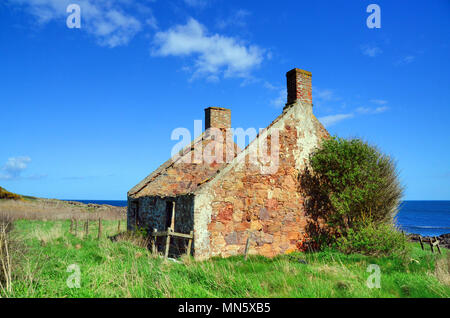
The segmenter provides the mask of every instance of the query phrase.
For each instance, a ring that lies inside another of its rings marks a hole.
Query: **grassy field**
[[[9,199],[0,199],[0,219],[7,220],[25,219],[30,220],[65,220],[69,219],[86,220],[97,220],[101,218],[105,220],[112,220],[125,219],[126,215],[126,207],[116,207],[104,205],[89,205],[76,202],[63,201],[54,199],[44,199],[20,196],[20,199],[15,200]]]
[[[404,261],[394,258],[373,258],[360,255],[345,255],[331,251],[314,253],[284,255],[271,259],[251,255],[246,262],[239,256],[226,259],[215,258],[205,262],[196,262],[186,257],[176,261],[162,259],[153,255],[137,241],[125,239],[113,242],[105,236],[117,234],[117,221],[103,221],[105,237],[98,240],[95,224],[91,223],[90,237],[83,237],[79,231],[77,236],[69,233],[70,221],[31,221],[20,220],[15,222],[10,236],[14,240],[12,289],[8,292],[3,291],[3,297],[450,297],[449,253],[446,249],[442,257],[423,250],[417,245],[413,246],[411,259]],[[381,288],[368,288],[366,282],[371,273],[366,271],[370,264],[379,264],[381,272]],[[67,271],[71,264],[79,265],[81,281],[80,288],[68,288],[67,281],[72,273]]]

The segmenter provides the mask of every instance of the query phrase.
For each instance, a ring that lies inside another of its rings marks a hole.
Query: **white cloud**
[[[316,87],[314,87],[312,88],[313,100],[322,101],[335,101],[340,100],[340,98],[336,96],[333,90],[329,89],[320,89]]]
[[[243,9],[238,9],[234,14],[227,18],[218,20],[217,25],[218,28],[223,29],[231,27],[238,27],[243,28],[247,26],[246,18],[252,14],[248,11]]]
[[[385,105],[388,103],[386,100],[377,99],[374,99],[370,100],[371,103],[379,105],[379,106],[374,108],[372,107],[358,107],[355,111],[361,114],[377,114],[382,113],[390,109],[389,108],[389,107]]]
[[[280,90],[279,93],[278,97],[272,100],[271,101],[270,103],[277,108],[279,108],[284,107],[287,101],[287,93],[286,89],[282,89],[284,90]]]
[[[380,105],[384,105],[388,103],[386,100],[377,99],[373,99],[369,101],[372,102],[372,103]]]
[[[362,114],[377,114],[382,113],[388,110],[390,108],[386,106],[381,106],[376,108],[364,107],[359,107],[355,110],[359,113]]]
[[[136,3],[129,0],[118,0],[114,1],[104,0],[79,0],[75,2],[81,6],[81,29],[94,36],[99,44],[103,46],[114,47],[128,44],[131,39],[144,27],[137,17],[127,12],[131,9],[144,13],[147,18],[147,23],[152,27],[158,26],[156,20],[152,14],[151,9],[141,3]],[[6,0],[13,4],[21,6],[36,18],[39,24],[45,24],[55,20],[60,22],[64,27],[66,24],[66,20],[69,14],[65,11],[68,5],[74,3],[74,0]]]
[[[343,120],[348,119],[354,117],[354,114],[350,113],[346,114],[341,114],[331,115],[318,118],[325,127],[329,127]]]
[[[386,106],[383,106],[375,108],[374,112],[375,114],[384,112],[388,110],[390,108]]]
[[[370,57],[375,57],[382,53],[382,51],[379,47],[375,46],[363,45],[360,47],[363,54]]]
[[[19,178],[22,172],[26,169],[31,160],[32,159],[26,156],[20,156],[18,157],[12,157],[8,159],[8,160],[3,166],[0,171],[0,180],[11,180]]]
[[[415,59],[415,56],[411,55],[407,55],[409,56],[406,56],[401,59],[394,64],[398,65],[404,65],[412,63]]]
[[[191,17],[185,25],[178,25],[173,27],[166,31],[157,32],[155,36],[153,49],[152,53],[157,56],[195,56],[193,78],[200,76],[212,76],[216,78],[222,73],[226,77],[248,77],[250,71],[261,64],[263,60],[264,51],[255,45],[247,45],[240,43],[237,39],[217,34],[209,35],[205,27]]]
[[[201,8],[206,6],[208,1],[206,0],[184,0],[184,1],[188,6],[195,7],[199,7]]]

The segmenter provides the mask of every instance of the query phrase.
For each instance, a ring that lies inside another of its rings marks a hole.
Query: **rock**
[[[299,257],[289,256],[289,258],[290,260],[298,263],[307,265],[308,263],[305,259],[297,258]]]

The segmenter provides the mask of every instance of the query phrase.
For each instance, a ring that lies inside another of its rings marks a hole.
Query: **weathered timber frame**
[[[188,245],[186,254],[190,257],[192,244],[193,236],[193,231],[190,232],[190,234],[179,233],[175,232],[174,231],[170,226],[166,231],[162,232],[158,232],[155,228],[152,234],[153,239],[152,240],[152,253],[154,254],[158,254],[156,242],[157,237],[166,237],[166,241],[164,257],[168,258],[171,237],[176,237],[188,239]]]
[[[434,236],[434,241],[433,243],[433,238],[430,238],[430,240],[428,242],[429,243],[430,247],[432,253],[434,253],[434,247],[436,247],[440,255],[441,253],[442,255],[441,250],[439,245],[440,241],[436,238],[438,237]],[[419,236],[419,240],[422,250],[424,250],[424,246],[423,243],[428,241],[424,241],[422,238],[422,236]]]

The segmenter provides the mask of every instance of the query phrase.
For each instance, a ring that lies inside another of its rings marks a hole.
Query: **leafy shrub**
[[[0,188],[0,199],[8,199],[17,200],[21,200],[22,197],[19,195],[12,193],[1,187]]]
[[[329,198],[328,212],[325,216],[328,225],[338,227],[344,231],[362,222],[370,221],[382,223],[390,223],[397,212],[403,190],[399,183],[394,162],[390,157],[379,152],[377,148],[359,139],[346,139],[334,137],[326,140],[320,149],[313,153],[311,160],[311,166],[317,179],[320,191]]]
[[[352,252],[359,252],[371,254],[385,254],[389,248],[395,249],[403,244],[403,239],[399,237],[392,225],[394,217],[397,213],[403,190],[399,182],[394,161],[388,156],[382,153],[375,147],[359,139],[347,139],[332,137],[323,141],[320,148],[311,154],[310,161],[312,171],[307,170],[301,178],[302,187],[305,192],[307,199],[305,203],[306,212],[313,220],[307,227],[314,246],[331,245],[338,240],[340,248]],[[401,241],[390,244],[383,240],[383,236]],[[380,249],[377,253],[375,249],[379,242]]]
[[[408,255],[409,247],[407,237],[402,233],[394,228],[394,226],[390,224],[377,224],[370,222],[371,223],[362,224],[355,228],[349,229],[346,236],[342,236],[336,239],[335,246],[340,251],[348,254],[353,253],[361,253],[366,255],[379,256],[396,256],[402,258]]]

